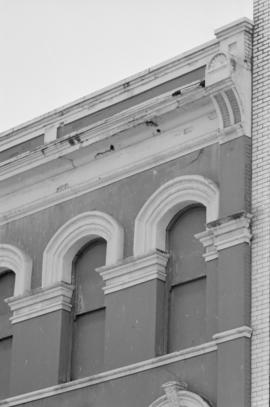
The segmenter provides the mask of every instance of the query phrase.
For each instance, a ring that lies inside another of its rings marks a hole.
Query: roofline
[[[129,85],[137,81],[142,81],[150,74],[158,73],[165,70],[176,63],[200,53],[218,44],[220,36],[222,36],[222,31],[234,31],[237,26],[241,29],[242,25],[253,25],[252,21],[245,17],[244,17],[233,22],[223,26],[215,31],[216,38],[206,42],[201,45],[195,47],[161,63],[155,65],[140,72],[127,77],[119,81],[95,91],[72,102],[63,105],[44,114],[37,116],[30,120],[8,129],[0,133],[0,138],[3,138],[8,135],[16,132],[25,131],[29,128],[29,131],[34,130],[34,126],[42,126],[42,122],[46,120],[56,120],[59,115],[59,120],[64,112],[62,111],[78,108],[84,103],[99,96],[114,93],[123,89],[124,85],[129,84]],[[127,87],[127,98],[132,96]],[[44,123],[44,126],[48,124],[50,123]]]

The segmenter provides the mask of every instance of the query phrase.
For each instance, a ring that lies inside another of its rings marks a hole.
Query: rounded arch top
[[[71,275],[72,261],[76,253],[88,242],[97,238],[101,238],[105,239],[107,243],[106,258],[106,265],[114,264],[123,258],[123,254],[124,234],[122,226],[110,215],[99,211],[90,211],[77,215],[68,221],[56,232],[47,245],[43,254],[42,283],[43,287],[49,286],[62,281],[69,283],[71,282]]]
[[[14,296],[22,295],[31,289],[32,263],[32,259],[23,251],[15,246],[8,244],[1,243],[0,246],[0,273],[5,270],[12,270],[15,274],[15,279]]]
[[[210,405],[201,397],[197,394],[193,392],[187,390],[187,385],[184,383],[180,383],[172,381],[172,382],[163,383],[162,387],[165,393],[166,394],[160,397],[152,403],[149,407],[179,407],[183,406],[188,407],[210,407]]]
[[[171,400],[164,396],[161,397],[152,403],[149,407],[174,407],[179,406],[179,407],[183,406],[188,407],[209,407],[211,406],[198,395],[189,391],[184,390],[186,391],[179,391],[177,396],[176,396],[174,400]]]
[[[216,184],[208,178],[198,175],[188,175],[175,178],[161,186],[157,191],[153,193],[143,206],[137,216],[135,220],[134,247],[134,256],[144,255],[155,249],[165,250],[166,236],[166,229],[171,219],[182,209],[186,206],[192,203],[200,203],[206,207],[206,221],[210,222],[218,218],[219,210],[219,190]]]

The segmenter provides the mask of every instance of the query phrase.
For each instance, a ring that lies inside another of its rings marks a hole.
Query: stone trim
[[[240,327],[225,331],[217,333],[213,335],[213,340],[215,340],[217,344],[230,341],[236,339],[245,337],[247,338],[251,338],[252,334],[252,330],[250,327],[246,326],[241,326],[243,327]]]
[[[164,390],[165,394],[153,402],[149,407],[179,407],[183,406],[194,407],[210,407],[210,405],[197,394],[187,390],[187,384],[183,382],[170,381],[170,382],[165,383],[161,386]]]
[[[66,175],[59,176],[56,180],[46,184],[46,189],[42,186],[19,191],[11,195],[13,203],[11,207],[10,200],[0,199],[0,226],[15,220],[38,212],[60,203],[65,202],[118,181],[142,172],[173,160],[195,151],[220,142],[220,133],[216,131],[204,134],[200,134],[193,138],[188,135],[182,134],[180,130],[167,132],[166,137],[160,136],[155,136],[156,144],[151,146],[148,141],[139,146],[133,147],[133,152],[128,154],[123,154],[121,152],[114,152],[114,161],[111,156],[102,159],[103,167],[94,170],[90,163],[75,169],[70,183],[66,183]],[[234,138],[233,133],[237,138],[245,133],[239,134],[233,131],[232,136]]]
[[[61,284],[41,290],[37,291],[30,295],[25,296],[11,297],[5,300],[8,304],[13,314],[10,320],[12,324],[37,317],[45,314],[60,310],[70,311],[72,307],[72,302],[73,286],[67,284],[61,283]]]
[[[182,209],[189,204],[194,202],[203,204],[206,208],[206,214],[207,222],[215,221],[218,217],[219,207],[219,190],[215,183],[208,178],[198,175],[188,175],[175,178],[161,186],[145,203],[139,212],[135,220],[134,243],[134,256],[140,256],[156,249],[165,251],[166,229],[170,220]]]
[[[0,273],[8,269],[15,273],[15,278],[14,295],[22,295],[31,289],[32,263],[32,259],[24,252],[20,249],[12,245],[8,244],[0,244]]]
[[[124,377],[141,372],[150,370],[161,366],[165,366],[176,362],[217,351],[218,347],[217,339],[212,341],[189,348],[137,363],[101,373],[93,376],[87,377],[70,382],[46,388],[16,396],[0,401],[0,407],[8,407],[17,406],[31,401],[44,399],[49,397],[87,387]],[[242,337],[246,337],[246,333],[241,331],[242,327],[234,329],[236,330],[240,329],[237,338],[232,338],[232,335],[225,337],[224,342]]]
[[[130,258],[123,262],[112,266],[107,266],[101,267],[96,270],[102,277],[105,282],[104,293],[107,294],[155,279],[166,281],[166,267],[169,255],[166,253],[159,251],[155,251],[145,256],[137,258]]]
[[[249,244],[252,236],[250,230],[251,215],[247,213],[241,213],[218,221],[207,225],[206,231],[196,234],[195,236],[203,245],[205,249],[205,253],[203,255],[206,261],[210,261],[218,257],[218,251],[240,244],[245,243]]]
[[[105,213],[98,211],[88,211],[80,214],[72,218],[61,227],[50,240],[45,249],[43,255],[42,280],[42,287],[48,287],[62,281],[71,284],[71,274],[72,260],[80,248],[85,244],[98,237],[104,238],[107,242],[106,259],[106,265],[114,264],[123,258],[124,231],[121,225],[111,216]]]

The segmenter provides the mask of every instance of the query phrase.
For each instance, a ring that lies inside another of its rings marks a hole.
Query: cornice
[[[240,338],[250,338],[251,334],[251,329],[245,326],[243,327],[238,327],[234,329],[216,334],[217,338],[209,342],[199,345],[147,360],[130,365],[125,366],[112,370],[100,373],[96,375],[76,380],[66,383],[38,390],[16,396],[0,401],[0,407],[11,407],[16,406],[36,400],[40,400],[61,394],[80,389],[93,386],[100,383],[103,383],[149,370],[155,369],[161,366],[166,366],[180,361],[189,359],[214,352],[218,350],[219,343],[223,342],[236,340]]]
[[[203,232],[196,234],[195,236],[203,245],[205,249],[204,257],[206,262],[214,259],[218,257],[218,251],[229,248],[239,244],[245,243],[249,244],[252,236],[250,230],[251,215],[244,212],[239,213],[239,214],[212,222],[207,225],[207,230]]]
[[[216,38],[206,43],[181,54],[160,64],[156,65],[104,88],[58,108],[25,123],[0,133],[0,142],[12,142],[16,140],[19,144],[24,137],[31,133],[44,132],[46,127],[56,125],[62,122],[68,123],[79,118],[105,108],[143,92],[177,77],[185,74],[206,64],[209,56],[217,51],[219,43]]]
[[[30,295],[11,297],[5,300],[8,304],[13,314],[10,320],[12,324],[14,324],[22,321],[40,316],[49,313],[60,310],[70,311],[72,306],[71,301],[74,287],[70,285],[64,283],[60,283],[60,284],[50,287],[47,289],[40,289]]]
[[[161,115],[199,100],[208,96],[205,89],[200,86],[200,82],[198,81],[188,85],[186,93],[176,96],[172,96],[172,91],[125,110],[108,118],[102,120],[80,130],[69,134],[69,135],[56,140],[50,143],[39,147],[32,151],[27,152],[0,163],[0,182],[15,175],[47,163],[58,158],[74,152],[82,148],[111,137],[116,134],[129,129],[147,121],[156,115]]]
[[[123,262],[112,266],[106,266],[95,269],[101,276],[105,282],[104,293],[107,294],[127,288],[136,285],[155,279],[165,281],[166,277],[166,267],[169,255],[167,253],[159,251],[155,251],[145,256],[139,257],[134,257],[127,259]]]
[[[210,41],[181,54],[160,64],[154,66],[109,86],[60,107],[20,125],[0,133],[0,142],[15,143],[20,143],[25,136],[28,138],[29,134],[44,133],[46,127],[56,125],[63,121],[67,123],[83,116],[90,114],[135,95],[143,92],[151,88],[190,71],[206,64],[209,57],[219,51],[221,41],[229,36],[232,37],[246,31],[252,33],[252,22],[245,17],[222,27],[215,31],[216,38]]]

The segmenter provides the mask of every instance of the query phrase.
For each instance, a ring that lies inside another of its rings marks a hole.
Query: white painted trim
[[[152,403],[149,407],[209,407],[211,406],[197,394],[189,391],[185,389],[183,384],[173,381],[165,383],[161,386],[164,390],[166,394],[160,397]]]
[[[43,399],[76,390],[117,379],[142,372],[154,369],[159,367],[164,366],[184,360],[190,359],[198,356],[203,355],[217,351],[218,347],[218,340],[212,340],[212,341],[186,349],[136,363],[131,365],[125,366],[98,374],[93,376],[87,377],[70,382],[46,388],[16,396],[0,401],[0,407],[8,407],[17,406],[31,401]],[[239,335],[236,339],[240,337],[246,337],[246,333],[241,331],[242,328],[240,327]],[[234,338],[228,336],[229,341],[233,340]]]
[[[166,267],[169,255],[163,252],[156,251],[145,256],[137,258],[130,258],[121,263],[111,266],[106,266],[95,269],[102,277],[105,283],[104,293],[107,294],[155,279],[166,281]]]
[[[123,258],[124,231],[121,225],[111,216],[99,211],[91,211],[82,213],[74,217],[64,224],[55,234],[51,239],[44,250],[42,272],[42,287],[47,287],[60,282],[64,282],[71,283],[71,271],[72,261],[75,255],[83,245],[98,237],[104,238],[107,242],[106,259],[106,265],[114,264]]]
[[[15,273],[15,278],[14,295],[22,295],[31,289],[32,263],[32,259],[24,252],[20,249],[12,245],[2,243],[0,246],[0,275],[1,271],[9,269]]]
[[[72,307],[72,303],[71,303],[73,291],[73,286],[61,283],[56,286],[50,287],[46,289],[39,290],[30,295],[25,296],[11,297],[5,300],[8,304],[13,314],[10,320],[12,324],[16,323],[59,310],[63,310],[70,311]]]
[[[219,137],[218,132],[214,131],[203,135],[199,134],[194,138],[190,140],[190,134],[184,135],[176,131],[171,134],[167,134],[164,141],[168,142],[168,146],[163,142],[161,136],[156,136],[154,142],[150,144],[148,140],[140,146],[134,146],[133,155],[129,149],[114,153],[114,160],[109,157],[104,157],[102,161],[102,168],[97,178],[96,171],[90,171],[91,164],[74,170],[72,174],[70,173],[55,178],[59,181],[50,181],[44,189],[44,182],[24,191],[15,192],[7,204],[0,198],[0,217],[0,225],[5,224],[53,206],[59,203],[64,202],[87,193],[123,179],[147,170],[185,155],[202,148],[218,143]],[[58,185],[68,185],[63,191],[58,191]],[[67,175],[71,182],[66,184]],[[12,201],[13,207],[9,208]]]
[[[242,326],[233,329],[221,332],[218,333],[213,335],[213,340],[215,340],[217,344],[234,340],[240,338],[251,338],[252,334],[252,330],[250,327],[246,326]]]
[[[251,215],[247,213],[241,213],[239,217],[235,219],[227,218],[220,220],[221,223],[215,226],[208,225],[207,230],[203,232],[196,234],[195,236],[203,245],[205,249],[204,257],[207,262],[218,257],[218,253],[219,251],[239,244],[246,243],[250,244],[250,241],[252,236],[250,230]]]
[[[194,237],[198,239],[201,243],[205,249],[205,253],[203,255],[205,261],[210,261],[215,259],[218,258],[218,252],[216,247],[214,243],[214,239],[213,234],[211,230],[207,229],[207,230],[194,235]]]
[[[111,117],[103,119],[91,125],[69,134],[66,136],[56,140],[47,145],[43,145],[32,151],[28,151],[0,163],[0,180],[7,179],[15,175],[31,169],[71,153],[81,148],[111,137],[116,134],[129,129],[152,118],[155,115],[160,115],[176,109],[189,103],[193,103],[202,98],[208,97],[206,89],[202,88],[195,84],[195,88],[191,88],[187,93],[174,98],[171,91],[151,99],[113,115]],[[77,136],[74,140],[74,145],[68,143],[73,136]]]
[[[198,175],[188,175],[175,178],[160,187],[147,201],[143,206],[135,219],[134,246],[134,256],[140,256],[156,249],[165,251],[166,229],[171,219],[184,207],[192,203],[197,202],[203,204],[206,208],[206,214],[207,222],[218,219],[219,207],[219,190],[215,183],[205,177]]]
[[[23,142],[25,137],[28,137],[29,133],[43,133],[46,126],[56,125],[62,121],[67,123],[121,101],[159,85],[202,66],[207,64],[209,58],[220,50],[220,40],[214,39],[194,48],[175,57],[120,81],[114,84],[90,94],[36,118],[6,131],[0,133],[0,141],[9,143],[10,141],[18,143]],[[232,37],[243,33],[247,29],[251,30],[252,23],[245,19],[240,19],[215,31],[216,35],[222,40],[224,36],[231,35]]]
[[[205,65],[212,54],[218,51],[219,44],[217,40],[213,40],[194,48],[160,64],[147,69],[107,87],[94,92],[81,98],[20,125],[0,133],[0,142],[8,142],[12,139],[17,141],[17,144],[22,143],[29,133],[44,132],[45,127],[57,124],[62,121],[68,123],[107,107],[120,102],[168,81]]]

